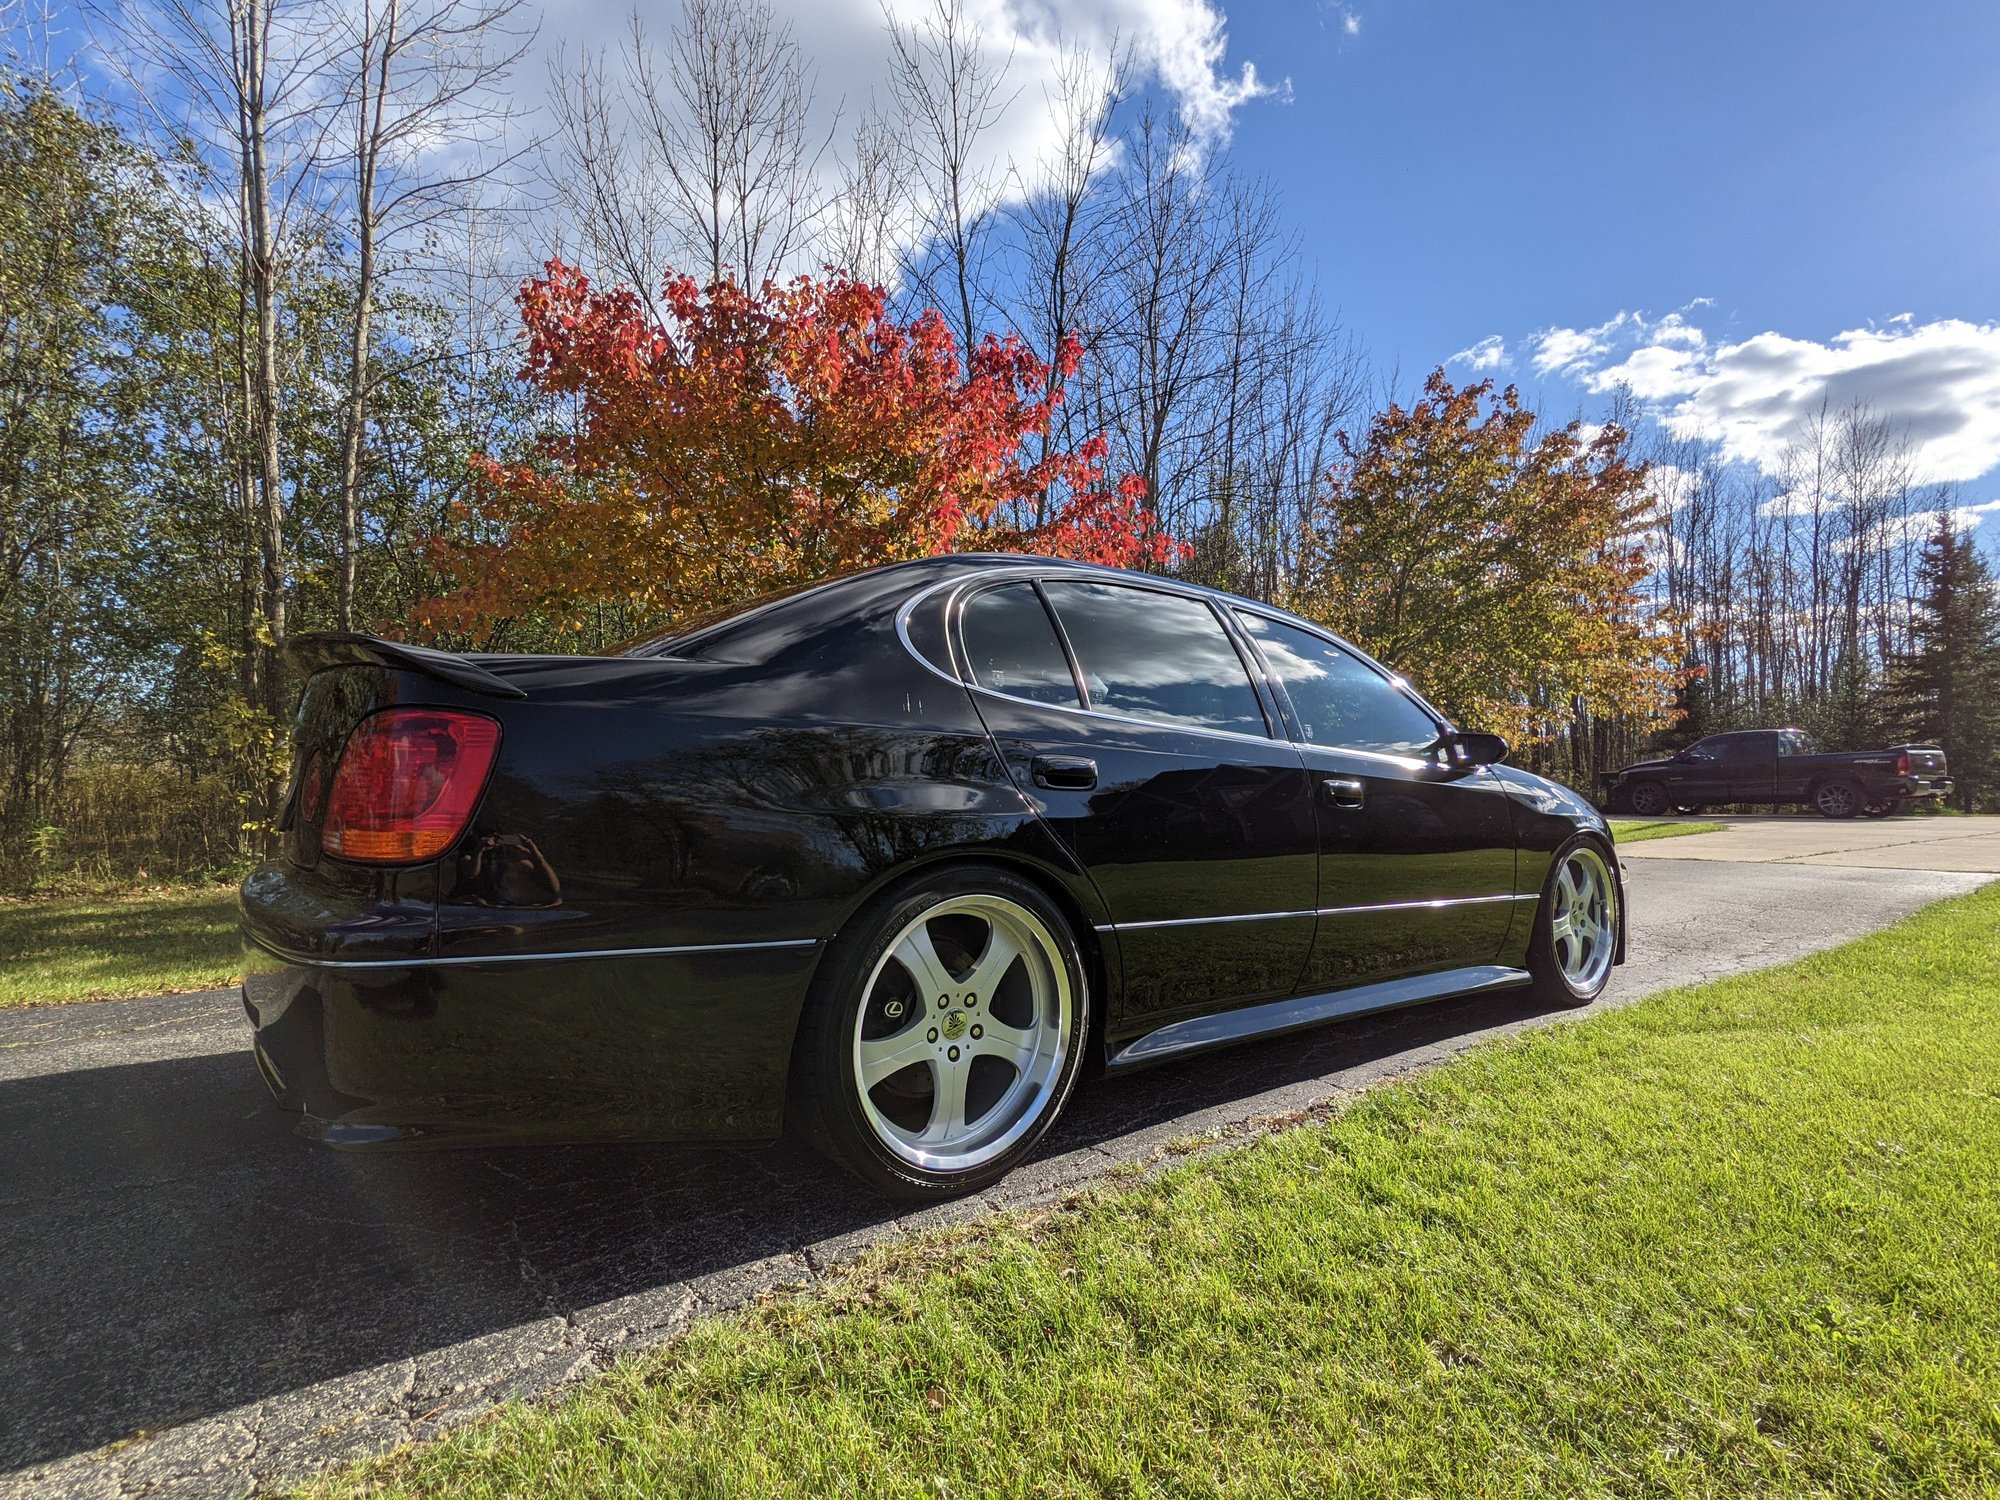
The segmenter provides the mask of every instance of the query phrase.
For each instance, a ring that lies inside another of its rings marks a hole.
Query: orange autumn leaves
[[[1044,442],[1061,396],[1048,368],[1016,338],[986,338],[965,362],[941,316],[932,310],[903,325],[889,316],[883,290],[838,275],[745,289],[725,281],[703,289],[687,276],[668,280],[657,319],[628,287],[597,288],[578,270],[554,260],[518,294],[528,346],[523,374],[565,418],[523,463],[481,457],[462,522],[436,543],[431,558],[453,587],[417,610],[425,629],[488,638],[508,620],[569,616],[606,603],[654,621],[861,567],[965,548],[1032,551],[1129,566],[1167,561],[1177,550],[1145,508],[1137,479],[1106,483],[1102,436],[1065,452]],[[1081,352],[1073,339],[1058,352],[1056,374],[1073,374]]]
[[[1569,718],[1574,697],[1592,714],[1663,715],[1687,674],[1675,659],[1670,616],[1644,593],[1652,567],[1644,543],[1658,516],[1644,464],[1629,460],[1627,433],[1608,423],[1586,439],[1577,424],[1544,430],[1511,387],[1496,392],[1491,381],[1454,388],[1439,369],[1413,405],[1390,404],[1358,440],[1339,434],[1344,459],[1316,494],[1305,531],[1298,580],[1286,603],[1359,642],[1414,682],[1452,718],[1520,741],[1545,738]]]

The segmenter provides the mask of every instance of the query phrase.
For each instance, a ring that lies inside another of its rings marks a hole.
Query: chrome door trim
[[[817,938],[545,952],[520,952],[499,954],[418,956],[384,959],[347,959],[312,956],[286,952],[259,942],[257,947],[286,963],[300,966],[344,970],[384,970],[420,967],[446,967],[528,962],[558,962],[582,960],[685,955],[727,952],[789,949],[818,946],[822,940]]]
[[[1506,902],[1538,902],[1540,893],[1509,893],[1492,895],[1353,905],[1306,910],[1149,920],[1129,923],[1094,923],[1094,930],[1103,932],[1308,917],[1323,917],[1405,910],[1438,909]]]

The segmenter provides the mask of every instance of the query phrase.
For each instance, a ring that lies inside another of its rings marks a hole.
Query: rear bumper
[[[781,1127],[793,1036],[820,946],[815,940],[704,950],[561,956],[342,961],[281,954],[246,936],[244,1000],[258,1065],[279,1103],[301,1113],[300,1133],[339,1147],[514,1141],[772,1139]]]
[[[1938,798],[1950,795],[1955,787],[1954,781],[1948,776],[1932,777],[1913,777],[1900,779],[1896,795],[1903,798],[1916,799]]]

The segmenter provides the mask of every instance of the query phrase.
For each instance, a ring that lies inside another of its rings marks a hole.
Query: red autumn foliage
[[[883,289],[838,276],[767,284],[755,293],[725,281],[703,289],[685,275],[667,281],[657,322],[630,288],[597,289],[576,269],[554,260],[518,294],[529,349],[522,376],[569,414],[567,429],[544,436],[528,463],[480,457],[465,522],[436,543],[431,559],[454,586],[417,610],[422,627],[486,636],[505,620],[568,619],[596,606],[616,605],[628,620],[652,621],[874,564],[964,549],[1029,551],[1128,566],[1171,561],[1180,548],[1161,534],[1134,475],[1106,484],[1101,435],[1066,453],[1042,443],[1061,398],[1048,369],[1014,337],[985,339],[965,366],[941,314],[928,310],[906,325],[890,318]],[[1074,374],[1081,352],[1073,339],[1057,355],[1060,375]]]

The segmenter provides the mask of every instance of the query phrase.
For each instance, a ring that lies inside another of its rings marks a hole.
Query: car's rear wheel
[[[1813,805],[1818,813],[1826,818],[1841,820],[1853,818],[1865,808],[1866,800],[1859,786],[1850,780],[1836,779],[1821,784],[1814,792]]]
[[[1001,870],[970,867],[921,876],[871,905],[829,948],[800,1044],[813,1142],[878,1190],[907,1199],[930,1199],[975,1190],[1002,1177],[1032,1151],[1065,1105],[1082,1063],[1089,1022],[1088,986],[1078,942],[1062,912],[1032,884]]]
[[[1587,839],[1573,842],[1560,851],[1549,873],[1537,911],[1529,952],[1529,969],[1537,997],[1546,1003],[1572,1007],[1587,1006],[1605,990],[1615,961],[1621,915],[1618,886],[1605,854],[1595,842]]]
[[[1908,800],[1893,796],[1870,802],[1862,808],[1862,815],[1871,818],[1885,818],[1906,810],[1908,806]]]
[[[1656,817],[1662,815],[1669,806],[1664,788],[1652,783],[1640,782],[1631,787],[1628,800],[1632,814],[1643,817]]]

